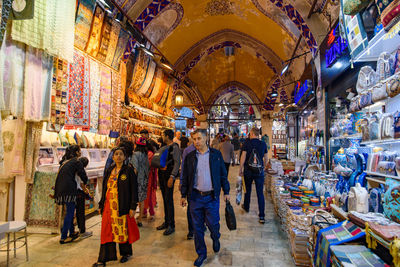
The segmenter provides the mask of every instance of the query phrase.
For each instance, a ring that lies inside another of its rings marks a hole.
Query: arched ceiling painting
[[[285,61],[291,57],[299,37],[303,36],[296,54],[306,51],[315,51],[337,17],[338,9],[338,0],[317,0],[314,10],[315,14],[307,18],[314,0],[174,0],[116,0],[135,23],[145,34],[162,52],[169,61],[173,63],[179,78],[176,89],[182,85],[184,79],[189,79],[192,85],[188,92],[196,105],[201,106],[210,101],[218,88],[231,82],[236,82],[251,90],[251,94],[264,101],[264,108],[272,110],[277,99],[284,100],[292,93],[281,87],[285,82],[280,79],[279,74]],[[225,47],[234,47],[234,54],[229,56],[225,55]],[[270,97],[274,91],[284,95],[280,97]],[[126,52],[128,56],[134,44],[134,39]],[[301,74],[303,69],[296,66],[294,70]],[[204,107],[200,107],[201,111],[205,111]],[[293,79],[289,75],[287,79]]]

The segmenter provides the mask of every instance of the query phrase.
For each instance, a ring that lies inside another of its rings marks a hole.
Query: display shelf
[[[358,138],[362,138],[362,135],[360,134],[354,134],[352,135],[347,135],[336,137],[331,137],[330,140],[336,140],[345,139]]]
[[[359,144],[363,145],[391,145],[395,143],[400,143],[400,139],[386,139],[382,140],[378,140],[368,141],[364,141]]]
[[[167,116],[163,114],[157,112],[153,110],[146,108],[134,103],[130,103],[129,107],[133,107],[148,115],[156,116],[158,117],[162,117],[166,118],[170,120],[175,120],[174,118]]]
[[[400,177],[398,176],[388,175],[376,172],[365,171],[365,172],[367,175],[376,176],[388,178],[391,178],[400,180]]]
[[[121,118],[121,120],[127,121],[131,121],[133,122],[142,124],[147,126],[154,127],[162,129],[169,129],[173,130],[173,128],[165,126],[160,125],[147,122],[143,121],[141,121],[137,119],[130,118],[129,120],[127,119],[125,119]]]
[[[365,178],[368,180],[366,181],[369,181],[381,184],[385,184],[385,181],[383,180],[378,179],[369,177]]]
[[[396,34],[389,34],[383,29],[371,39],[366,49],[365,49],[354,58],[354,62],[364,62],[377,61],[381,53],[384,52],[392,53],[398,48],[400,41],[400,35]]]

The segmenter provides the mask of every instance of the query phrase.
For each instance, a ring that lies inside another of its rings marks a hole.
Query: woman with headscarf
[[[61,233],[60,245],[61,244],[69,243],[79,237],[79,232],[75,232],[73,222],[76,205],[76,198],[78,193],[78,189],[75,175],[79,176],[83,184],[87,184],[88,178],[83,165],[78,159],[81,155],[81,151],[79,145],[73,145],[66,148],[66,152],[61,161],[60,162],[60,167],[56,178],[54,200],[59,205],[66,205],[66,213]]]
[[[106,262],[110,261],[117,260],[116,247],[116,243],[118,243],[121,257],[120,262],[123,263],[127,262],[132,253],[132,243],[136,241],[140,238],[139,230],[137,226],[134,218],[138,200],[137,188],[137,178],[131,165],[125,162],[127,155],[123,147],[114,148],[113,159],[114,162],[107,171],[103,181],[103,186],[102,197],[99,203],[99,208],[102,215],[101,234],[101,245],[98,260],[93,266],[106,266]]]
[[[143,226],[142,222],[144,205],[144,201],[147,197],[148,180],[149,174],[149,169],[150,169],[147,151],[147,143],[144,137],[140,137],[136,142],[136,146],[135,151],[132,156],[131,163],[135,170],[135,174],[137,175],[138,187],[138,194],[139,210],[140,212],[137,218],[137,222],[139,227]]]

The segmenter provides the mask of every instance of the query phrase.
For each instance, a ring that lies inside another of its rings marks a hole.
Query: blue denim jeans
[[[259,217],[265,217],[265,201],[263,189],[264,185],[264,181],[265,179],[263,175],[246,174],[245,172],[244,178],[246,189],[246,191],[244,199],[244,208],[249,211],[250,204],[250,200],[252,188],[252,184],[254,180],[255,183],[258,202],[259,213]]]
[[[61,240],[65,240],[68,236],[68,231],[70,235],[74,233],[74,228],[73,221],[75,209],[75,202],[69,202],[65,204],[66,206],[66,213],[61,233]]]

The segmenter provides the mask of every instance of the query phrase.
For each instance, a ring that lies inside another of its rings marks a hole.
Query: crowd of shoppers
[[[158,141],[151,139],[147,130],[140,131],[140,137],[131,142],[132,138],[122,137],[118,138],[106,162],[99,211],[102,217],[100,250],[98,260],[93,266],[105,266],[107,262],[117,259],[116,244],[119,243],[120,263],[126,262],[132,254],[132,243],[140,238],[139,227],[143,226],[143,219],[154,220],[157,201],[156,196],[157,184],[160,187],[164,212],[164,222],[155,229],[164,231],[165,236],[175,233],[174,202],[173,196],[175,180],[180,179],[179,189],[182,197],[181,202],[182,206],[187,206],[188,240],[194,239],[195,248],[198,255],[194,265],[200,267],[207,257],[207,250],[204,240],[205,225],[210,230],[214,253],[220,251],[219,198],[222,189],[224,196],[224,200],[229,201],[229,187],[228,176],[230,165],[240,165],[239,175],[244,177],[246,191],[242,208],[248,213],[250,204],[251,188],[254,180],[257,194],[260,224],[265,222],[265,207],[263,191],[264,179],[263,169],[267,160],[267,147],[266,142],[259,140],[260,131],[253,127],[247,139],[235,133],[231,139],[228,135],[221,134],[212,140],[209,147],[207,143],[207,131],[198,130],[191,132],[189,139],[184,132],[165,130]],[[88,165],[88,158],[82,158],[79,146],[74,145],[67,148],[64,156],[61,161],[56,181],[54,198],[57,204],[67,206],[60,240],[61,244],[71,242],[77,238],[89,237],[93,234],[85,229],[85,199],[91,197],[85,185],[89,182],[84,168]],[[154,167],[151,163],[160,151],[166,151],[166,161],[164,167]],[[75,212],[79,231],[75,233],[73,221]],[[260,169],[257,173],[250,167],[251,163],[260,165]],[[139,213],[135,214],[138,206]]]

